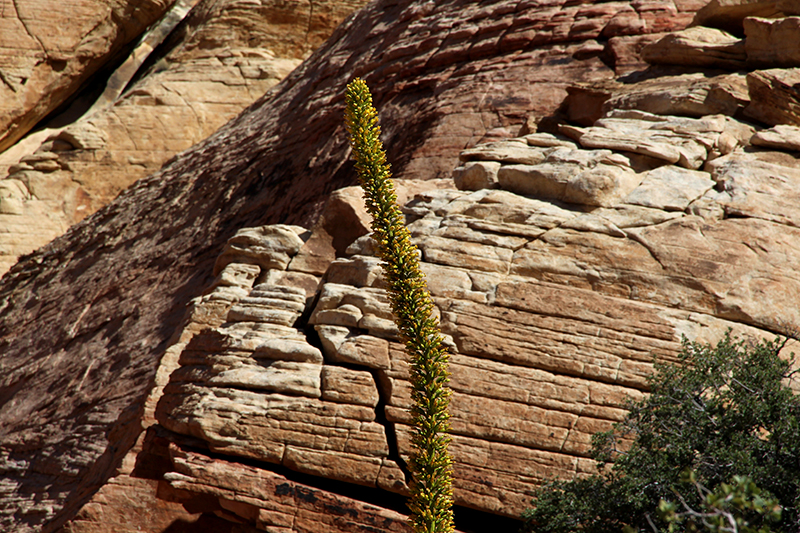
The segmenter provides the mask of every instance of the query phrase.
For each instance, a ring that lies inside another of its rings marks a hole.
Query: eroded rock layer
[[[105,91],[80,119],[63,126],[61,118],[14,150],[7,165],[0,168],[0,214],[0,274],[6,271],[20,256],[45,244],[75,223],[107,204],[125,187],[155,171],[172,156],[200,142],[274,86],[326,39],[340,21],[364,2],[336,0],[285,3],[270,1],[244,3],[236,1],[184,0],[176,4],[162,23],[147,34],[148,38],[167,41],[155,51],[146,39],[110,78]]]
[[[6,475],[0,515],[1,526],[21,531],[55,530],[120,468],[114,483],[133,478],[194,516],[205,511],[244,531],[367,531],[378,526],[403,530],[396,508],[355,496],[362,486],[375,498],[401,499],[406,490],[409,423],[406,362],[388,308],[357,192],[340,188],[354,182],[341,123],[343,86],[355,75],[365,76],[373,89],[396,178],[432,180],[429,186],[409,182],[404,203],[442,322],[453,347],[453,420],[457,502],[462,506],[505,517],[518,518],[535,487],[549,475],[577,476],[591,472],[590,435],[624,416],[624,398],[641,396],[654,358],[673,358],[682,337],[713,342],[730,326],[736,333],[760,336],[797,330],[797,291],[797,133],[793,121],[792,67],[736,72],[739,62],[707,73],[690,64],[646,69],[637,51],[686,27],[701,2],[511,3],[393,3],[372,3],[334,32],[333,38],[266,96],[206,140],[122,193],[116,200],[10,270],[0,287],[0,346],[5,354],[0,381],[0,443]],[[756,91],[766,91],[784,112],[778,120],[754,108]],[[141,453],[124,456],[156,416]],[[89,532],[93,514],[82,511],[72,530]],[[345,510],[339,520],[319,510],[327,504]]]

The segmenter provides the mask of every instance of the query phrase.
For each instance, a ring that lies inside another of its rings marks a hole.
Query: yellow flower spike
[[[365,202],[368,211],[373,218],[372,229],[389,287],[388,292],[396,322],[405,342],[409,356],[413,403],[411,410],[413,420],[412,449],[409,466],[413,476],[409,506],[411,513],[410,522],[415,533],[452,533],[454,529],[453,516],[452,459],[448,452],[450,424],[449,419],[449,353],[444,345],[438,322],[432,315],[434,306],[419,266],[416,246],[411,242],[404,218],[397,204],[389,167],[381,141],[377,115],[368,86],[357,77],[347,86],[345,121],[361,186],[365,192]]]

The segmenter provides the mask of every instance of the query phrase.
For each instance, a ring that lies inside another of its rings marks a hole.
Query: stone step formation
[[[449,189],[439,184],[414,196],[403,208],[452,351],[452,421],[456,504],[518,519],[538,484],[552,477],[568,478],[595,472],[589,454],[591,435],[624,418],[626,399],[641,399],[655,360],[671,361],[683,336],[714,343],[729,327],[737,335],[761,337],[782,329],[776,318],[792,324],[800,321],[791,303],[800,293],[793,265],[798,258],[798,165],[793,153],[800,126],[782,125],[761,129],[741,118],[741,110],[699,117],[650,113],[644,97],[637,109],[609,109],[591,126],[557,125],[555,133],[536,132],[463,150]],[[380,266],[369,234],[354,239],[338,258],[333,253],[316,289],[303,292],[286,274],[304,271],[303,263],[286,256],[285,238],[297,234],[292,252],[302,256],[318,237],[302,228],[272,226],[241,231],[265,236],[223,268],[219,279],[255,265],[286,266],[259,269],[220,326],[196,335],[181,355],[155,415],[161,426],[178,435],[191,437],[212,452],[275,464],[305,474],[407,494],[405,462],[409,452],[410,394],[406,356],[391,315]],[[282,519],[251,503],[261,487],[239,487],[239,493],[218,494],[211,481],[198,482],[179,467],[185,452],[173,452],[175,473],[164,474],[179,502],[214,495],[222,509],[267,531]],[[329,202],[328,211],[358,213],[358,189],[343,190],[336,201],[356,202],[347,209]]]
[[[798,24],[793,1],[755,2],[613,2],[573,5],[443,3],[375,4],[347,22],[319,54],[311,56],[285,83],[202,144],[169,162],[162,171],[124,191],[110,206],[13,268],[0,287],[0,341],[4,354],[1,460],[5,469],[0,528],[46,532],[66,521],[69,533],[197,527],[222,532],[409,531],[403,505],[408,482],[409,394],[407,363],[387,302],[359,190],[340,187],[349,183],[338,99],[357,67],[374,71],[372,86],[390,120],[382,120],[404,210],[452,353],[456,518],[461,531],[513,530],[534,489],[551,476],[571,477],[591,474],[590,437],[625,416],[625,399],[643,397],[654,360],[672,361],[683,337],[713,343],[730,327],[735,334],[762,337],[797,331],[800,125],[793,53],[780,46]],[[66,169],[60,147],[99,150],[105,129],[67,128],[12,170],[29,178],[1,180],[0,214],[33,206],[29,183]],[[46,390],[58,390],[59,400],[33,405],[30,394],[48,398]],[[144,106],[151,94],[135,93]]]

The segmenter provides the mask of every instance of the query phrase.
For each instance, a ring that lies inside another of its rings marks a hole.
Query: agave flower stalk
[[[368,86],[363,80],[357,78],[348,85],[346,92],[346,125],[361,186],[364,190],[367,209],[373,219],[372,230],[388,285],[388,293],[394,315],[410,358],[410,376],[412,387],[412,407],[413,426],[409,467],[413,476],[409,506],[411,524],[415,533],[451,533],[454,529],[453,520],[452,459],[448,452],[450,440],[448,351],[444,344],[438,321],[432,314],[434,305],[420,268],[417,247],[412,243],[404,218],[397,204],[389,166],[379,136],[378,118]]]

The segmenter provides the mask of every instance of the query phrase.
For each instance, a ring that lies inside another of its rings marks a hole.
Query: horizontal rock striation
[[[789,125],[760,132],[730,116],[712,115],[698,119],[628,110],[611,110],[589,128],[563,126],[563,136],[540,132],[464,150],[453,177],[460,188],[422,190],[404,207],[442,327],[451,348],[452,425],[456,504],[517,519],[528,504],[533,490],[547,478],[583,476],[595,471],[589,452],[592,435],[624,417],[626,401],[643,397],[654,360],[672,361],[683,337],[714,343],[727,330],[753,338],[791,332],[800,322],[791,302],[800,296],[800,279],[792,267],[800,252],[795,201],[797,160],[787,152],[794,132]],[[202,440],[210,451],[272,463],[305,474],[406,494],[404,466],[410,452],[410,388],[407,357],[393,322],[380,267],[368,236],[356,238],[343,255],[330,262],[312,304],[294,317],[298,343],[287,345],[276,330],[232,309],[225,324],[200,334],[184,351],[159,404],[157,419],[170,431]],[[275,226],[256,230],[276,244],[250,243],[262,256],[239,255],[256,264],[271,264],[281,248]],[[244,301],[261,301],[275,312],[285,306],[279,299],[258,299],[268,287],[258,284]],[[240,370],[235,381],[220,380],[234,363]],[[246,370],[262,364],[264,350],[270,353],[266,369]],[[292,377],[271,369],[277,359]],[[182,488],[167,473],[165,478],[174,489]]]
[[[458,504],[504,519],[519,517],[536,487],[550,475],[581,476],[595,467],[587,455],[590,435],[624,416],[624,398],[644,395],[653,360],[673,358],[682,337],[713,342],[727,329],[757,337],[797,330],[796,132],[790,118],[749,123],[754,91],[748,79],[764,73],[789,81],[792,68],[682,74],[693,65],[648,68],[637,49],[686,26],[699,6],[689,2],[521,3],[385,2],[368,5],[272,91],[208,139],[170,161],[161,171],[127,189],[111,203],[11,269],[0,285],[0,422],[0,448],[5,474],[0,527],[20,531],[54,531],[97,491],[130,476],[187,510],[248,529],[364,531],[381,523],[402,529],[394,503],[406,492],[409,430],[407,366],[388,307],[356,191],[330,193],[354,182],[341,124],[342,88],[355,74],[365,76],[373,88],[396,177],[431,179],[430,188],[410,183],[403,203],[453,355],[453,433]],[[161,446],[125,458],[155,415]],[[775,102],[792,102],[791,84],[775,82]],[[345,520],[319,510],[330,502]]]

